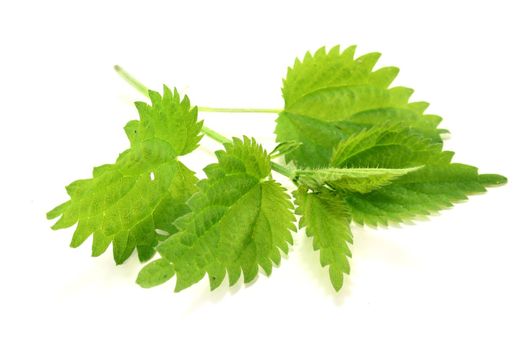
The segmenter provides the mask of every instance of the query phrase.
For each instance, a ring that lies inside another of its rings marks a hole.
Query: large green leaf
[[[440,131],[437,127],[442,118],[434,115],[425,115],[424,112],[429,105],[425,102],[409,102],[413,90],[403,87],[389,87],[399,71],[394,67],[386,67],[373,71],[374,66],[380,55],[375,52],[354,59],[355,46],[350,47],[341,53],[337,45],[327,53],[323,47],[313,55],[307,53],[302,61],[296,60],[293,67],[289,69],[282,88],[285,107],[277,120],[276,134],[278,142],[293,141],[299,142],[303,145],[286,156],[287,161],[294,161],[298,166],[311,168],[326,166],[329,162],[332,150],[336,145],[358,131],[388,122],[409,125],[413,132],[430,139],[437,143],[441,143]]]
[[[372,226],[383,225],[394,222],[406,222],[416,219],[421,216],[425,216],[450,207],[455,203],[466,200],[468,195],[486,192],[486,187],[504,184],[507,180],[502,176],[489,174],[479,175],[477,168],[463,164],[449,163],[428,165],[418,171],[412,172],[399,178],[391,184],[369,193],[346,193],[344,198],[348,206],[353,221],[358,223]]]
[[[136,247],[141,261],[148,260],[154,253],[154,248],[163,236],[157,234],[157,230],[164,230],[168,235],[177,231],[173,223],[178,217],[190,211],[185,203],[196,190],[196,179],[193,173],[176,158],[191,151],[197,147],[200,137],[199,133],[202,123],[197,121],[197,110],[190,108],[190,103],[186,96],[181,102],[178,92],[164,88],[164,97],[154,91],[150,92],[152,104],[136,103],[141,120],[129,122],[125,129],[131,144],[130,148],[121,154],[114,164],[108,164],[94,168],[93,178],[75,181],[65,188],[71,198],[48,213],[48,218],[52,219],[61,216],[52,229],[66,228],[78,223],[71,242],[71,247],[77,247],[93,234],[92,252],[94,257],[102,254],[112,242],[114,258],[117,264],[124,262]]]
[[[244,137],[244,140],[234,139],[233,143],[225,145],[225,151],[216,152],[218,163],[208,166],[205,170],[207,178],[198,183],[199,191],[188,202],[192,212],[176,222],[181,231],[160,244],[157,249],[161,256],[163,263],[153,262],[142,270],[137,281],[142,287],[149,287],[165,282],[171,271],[177,276],[176,291],[184,289],[199,281],[208,273],[211,289],[218,287],[228,273],[230,286],[237,282],[242,272],[245,282],[250,282],[255,278],[260,267],[269,275],[272,270],[272,265],[280,262],[281,252],[288,253],[288,245],[293,242],[290,232],[294,227],[293,206],[284,188],[270,178],[270,157],[255,141]],[[158,272],[158,266],[162,266],[162,273]]]

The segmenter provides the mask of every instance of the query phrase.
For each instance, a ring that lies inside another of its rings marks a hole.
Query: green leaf
[[[208,273],[211,289],[217,288],[228,274],[230,286],[237,282],[242,272],[246,284],[256,277],[260,266],[270,276],[273,264],[280,264],[281,252],[288,253],[288,245],[293,243],[290,231],[294,230],[293,206],[284,188],[269,177],[271,169],[269,156],[256,142],[245,137],[243,140],[234,139],[232,144],[225,144],[225,150],[216,152],[218,163],[206,167],[207,178],[198,183],[199,191],[188,202],[192,212],[176,221],[181,231],[161,243],[157,249],[161,256],[172,264],[177,277],[176,291],[182,290],[199,281]]]
[[[391,184],[369,193],[362,194],[358,193],[346,193],[344,197],[353,220],[358,223],[372,226],[385,225],[395,222],[409,222],[421,216],[425,216],[450,207],[455,203],[466,200],[468,195],[485,192],[486,187],[502,184],[507,181],[504,177],[497,175],[478,175],[477,168],[462,164],[431,164],[417,171],[404,175]]]
[[[310,169],[299,169],[295,171],[295,176],[294,180],[298,183],[307,187],[313,190],[320,190],[324,187],[330,188],[342,192],[350,192],[367,193],[389,184],[395,179],[408,173],[419,169],[422,167],[412,167],[414,168],[395,169],[373,168],[332,168]]]
[[[414,90],[404,87],[390,87],[398,72],[397,68],[389,67],[373,70],[380,54],[373,53],[354,58],[355,47],[351,47],[342,52],[336,47],[327,52],[322,48],[312,55],[308,52],[302,61],[296,60],[283,83],[283,96],[286,106],[277,121],[276,133],[278,142],[299,142],[302,146],[284,156],[288,162],[293,162],[300,168],[315,169],[304,175],[299,183],[315,190],[328,187],[337,192],[344,198],[352,217],[356,222],[374,225],[407,221],[438,211],[466,198],[470,194],[483,192],[488,184],[505,182],[504,177],[479,175],[476,168],[460,164],[451,164],[453,153],[442,149],[441,134],[445,131],[437,128],[442,118],[424,113],[429,103],[409,101]],[[353,168],[370,168],[380,172],[397,171],[401,169],[412,169],[407,173],[388,179],[380,175],[367,177],[363,185],[348,173]],[[339,177],[345,180],[342,185],[338,183]],[[417,170],[413,168],[424,166]]]
[[[157,251],[161,257],[143,267],[135,281],[142,287],[149,288],[162,284],[176,276],[176,291],[180,291],[198,282],[208,275],[211,289],[217,288],[227,276],[231,286],[243,276],[244,283],[253,282],[261,268],[268,276],[288,251],[295,226],[294,207],[285,189],[271,178],[272,169],[291,179],[298,187],[294,194],[301,227],[312,240],[314,250],[319,251],[321,267],[327,267],[332,285],[336,291],[340,290],[350,269],[352,235],[350,221],[373,226],[409,221],[440,211],[490,187],[506,183],[507,178],[496,174],[479,174],[476,167],[452,162],[453,152],[443,150],[441,117],[425,113],[429,103],[410,101],[413,89],[391,85],[399,71],[396,67],[374,68],[381,55],[373,53],[354,58],[355,46],[341,52],[337,45],[328,52],[323,48],[298,60],[288,71],[282,90],[285,107],[279,114],[276,129],[278,146],[269,154],[252,138],[230,140],[197,121],[197,108],[192,108],[189,99],[165,87],[163,93],[148,91],[151,103],[136,102],[140,118],[129,122],[124,128],[131,147],[120,154],[114,164],[107,164],[94,168],[92,178],[75,181],[65,188],[71,199],[48,212],[48,219],[57,219],[53,230],[76,226],[70,246],[77,247],[92,236],[92,255],[99,256],[111,245],[116,263],[121,264],[136,250],[141,261],[149,260]],[[202,132],[225,145],[223,150],[216,152],[218,162],[205,167],[206,178],[200,181],[177,158],[197,149]],[[203,108],[218,112],[275,112],[275,109]],[[148,89],[116,65],[117,73],[143,93]],[[271,162],[271,158],[282,157],[291,165],[287,166]]]
[[[286,161],[293,161],[300,167],[314,168],[327,166],[330,160],[332,149],[350,135],[370,127],[388,122],[393,122],[409,126],[413,132],[440,144],[442,130],[436,128],[442,119],[434,115],[425,115],[424,112],[429,104],[425,102],[409,102],[413,90],[405,87],[389,87],[399,71],[394,67],[386,67],[373,71],[374,66],[381,54],[371,53],[354,59],[355,46],[350,47],[341,53],[337,45],[327,53],[323,47],[313,55],[307,53],[302,61],[296,60],[293,67],[289,69],[282,88],[285,107],[277,120],[276,134],[278,142],[295,141],[303,145],[286,156]]]
[[[337,145],[332,154],[330,164],[335,167],[356,168],[354,167],[375,168],[401,168],[422,166],[426,164],[444,162],[449,162],[453,154],[450,152],[442,152],[442,144],[433,142],[432,140],[424,138],[419,135],[414,133],[411,129],[399,125],[385,124],[381,124],[350,135],[348,138]]]
[[[154,248],[163,237],[156,233],[157,228],[172,234],[178,230],[173,224],[175,219],[187,213],[189,209],[185,203],[196,190],[197,180],[192,172],[177,160],[178,156],[189,152],[195,148],[200,138],[199,131],[203,123],[197,121],[197,110],[191,108],[187,97],[181,100],[176,91],[172,92],[165,87],[164,97],[155,92],[150,92],[152,105],[137,103],[141,121],[132,121],[126,125],[125,130],[132,146],[120,155],[114,164],[107,164],[94,168],[92,178],[75,181],[65,188],[71,199],[47,213],[49,220],[61,216],[52,229],[63,229],[77,224],[71,243],[71,247],[77,247],[93,234],[92,254],[97,256],[103,253],[112,242],[115,262],[119,264],[125,261],[136,247],[140,261],[147,261],[154,253]]]
[[[336,291],[340,290],[343,284],[343,280],[344,274],[349,274],[350,270],[350,266],[348,260],[352,255],[347,243],[352,243],[352,234],[350,230],[350,218],[347,207],[344,202],[336,193],[325,190],[321,192],[315,193],[308,192],[304,187],[300,187],[294,194],[297,206],[297,214],[301,215],[299,227],[305,227],[305,231],[308,237],[313,237],[313,248],[320,251],[320,258],[321,266],[329,266],[329,274],[332,285]]]
[[[164,95],[162,96],[157,92],[153,91],[149,91],[149,95],[151,100],[151,105],[144,102],[136,102],[135,104],[140,116],[140,122],[133,121],[125,127],[127,135],[134,134],[130,139],[132,148],[137,143],[141,143],[152,138],[164,141],[171,146],[174,154],[183,155],[189,153],[198,147],[198,143],[202,137],[200,133],[202,126],[202,121],[197,122],[197,108],[191,108],[190,101],[186,95],[181,99],[175,88],[172,92],[167,86],[164,86]]]

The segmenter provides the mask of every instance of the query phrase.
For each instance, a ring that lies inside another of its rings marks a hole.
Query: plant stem
[[[226,143],[230,143],[233,141],[232,140],[221,134],[203,125],[201,129],[202,133],[214,140],[218,142],[223,144]]]
[[[119,65],[115,65],[114,68],[121,78],[122,78],[138,91],[145,96],[149,98],[148,89],[146,86],[136,79],[121,67]],[[201,130],[204,134],[217,141],[221,143],[227,143],[231,142],[231,140],[217,132],[203,125]]]
[[[133,87],[145,96],[149,98],[148,89],[148,88],[139,81],[137,80],[121,67],[119,65],[115,65],[114,68],[117,73],[122,78]]]
[[[278,113],[282,110],[274,109],[264,109],[242,108],[222,108],[202,107],[198,107],[199,111],[233,113]],[[148,88],[143,84],[118,65],[114,65],[114,69],[119,75],[123,79],[143,95],[149,97]],[[202,133],[221,144],[233,142],[229,138],[203,125],[201,129]],[[271,161],[271,166],[273,170],[293,180],[294,175],[293,171],[287,167]]]
[[[257,108],[225,108],[209,107],[199,106],[198,109],[201,112],[231,113],[279,113],[283,110],[279,109]],[[137,90],[148,98],[148,88],[136,79],[121,67],[119,65],[115,65],[114,68],[117,73],[127,82]]]
[[[290,169],[290,168],[280,164],[271,161],[271,168],[275,171],[293,180],[293,179],[295,176],[293,170]]]
[[[209,107],[199,106],[198,108],[200,112],[205,112],[228,113],[279,113],[283,111],[281,109],[249,108],[223,108]]]

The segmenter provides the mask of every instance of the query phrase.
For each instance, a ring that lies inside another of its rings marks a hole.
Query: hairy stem
[[[199,111],[212,112],[237,113],[278,113],[282,111],[278,109],[263,109],[241,108],[222,108],[202,107],[198,107]],[[119,75],[123,79],[143,95],[149,97],[148,88],[143,84],[118,65],[114,65],[114,69]],[[201,129],[202,133],[214,140],[223,144],[233,142],[229,138],[203,125]],[[289,178],[293,178],[294,174],[292,170],[287,167],[271,161],[271,166],[273,170]]]

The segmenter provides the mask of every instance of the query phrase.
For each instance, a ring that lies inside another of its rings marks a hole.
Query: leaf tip
[[[335,291],[338,292],[340,291],[343,285],[343,273],[340,271],[336,269],[331,266],[329,270],[329,275],[331,283]]]
[[[150,263],[143,267],[137,276],[136,283],[143,288],[149,288],[157,286],[167,281],[172,278],[175,274],[175,270],[170,262],[165,259],[161,258]]]
[[[500,186],[506,184],[509,180],[504,176],[497,174],[482,174],[478,176],[481,183],[482,184],[487,187]]]
[[[69,201],[67,201],[57,206],[48,212],[46,213],[46,217],[49,221],[50,220],[54,219],[63,214],[65,210],[69,203]]]

